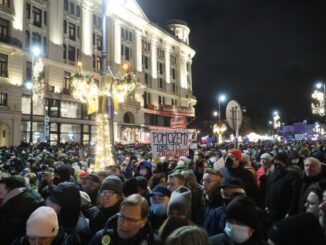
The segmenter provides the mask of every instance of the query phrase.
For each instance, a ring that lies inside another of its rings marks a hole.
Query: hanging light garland
[[[130,72],[126,73],[119,71],[113,78],[112,90],[113,96],[117,96],[119,103],[125,102],[124,101],[126,96],[135,89],[136,85],[136,78],[134,74]]]

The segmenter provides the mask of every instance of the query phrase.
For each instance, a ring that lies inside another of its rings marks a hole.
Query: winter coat
[[[299,175],[292,172],[275,170],[272,174],[268,176],[267,184],[266,197],[266,208],[268,208],[269,215],[271,216],[271,222],[273,223],[284,218],[287,214],[292,215],[296,213],[298,206],[299,197],[300,189],[300,179]]]
[[[214,236],[212,235],[218,234],[223,232],[225,227],[226,221],[225,208],[226,208],[223,204],[223,206],[213,209],[209,212],[206,218],[203,226],[205,230],[206,230],[209,236]]]
[[[9,244],[19,235],[25,232],[26,223],[29,217],[33,211],[44,204],[44,200],[38,192],[31,188],[16,188],[7,194],[8,199],[5,199],[0,208],[0,243],[4,245]]]
[[[103,229],[97,232],[90,242],[89,241],[89,245],[98,245],[105,244],[102,240],[107,238],[110,239],[110,245],[141,245],[145,244],[152,245],[157,245],[162,244],[161,239],[156,235],[152,229],[152,228],[148,221],[147,223],[135,236],[131,238],[126,240],[119,237],[117,230],[117,226],[109,230],[107,226]],[[111,222],[117,222],[117,216],[113,216],[108,222],[108,226]]]
[[[206,219],[210,211],[223,205],[223,200],[221,194],[220,188],[218,187],[215,188],[209,191],[206,195],[206,202],[205,219]]]
[[[202,226],[205,218],[205,214],[206,204],[204,191],[202,186],[198,184],[195,189],[192,189],[191,192],[192,199],[191,210],[191,220],[197,225]]]
[[[120,202],[117,203],[117,204],[109,208],[102,208],[104,207],[99,208],[95,206],[90,205],[82,208],[83,213],[85,217],[89,219],[89,225],[92,236],[93,235],[98,231],[104,228],[107,221],[112,217],[118,213],[120,208]]]

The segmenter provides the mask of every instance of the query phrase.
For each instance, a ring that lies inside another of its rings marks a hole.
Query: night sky
[[[222,92],[226,93],[229,99],[234,99],[246,108],[252,122],[271,119],[273,110],[278,110],[283,121],[289,123],[311,117],[310,104],[310,98],[316,80],[326,80],[326,0],[137,0],[145,13],[150,20],[163,26],[167,20],[175,18],[185,20],[191,29],[190,40],[190,45],[196,52],[193,62],[193,92],[198,101],[196,108],[197,119],[208,119],[212,117],[212,111],[218,108],[217,95]]]

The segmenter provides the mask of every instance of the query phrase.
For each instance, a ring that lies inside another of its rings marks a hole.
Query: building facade
[[[102,44],[102,8],[100,0],[0,0],[0,146],[9,145],[17,145],[24,140],[28,142],[31,134],[34,143],[47,137],[51,143],[72,141],[88,143],[94,140],[96,132],[95,115],[88,115],[86,105],[71,97],[70,75],[79,68],[77,63],[81,62],[83,71],[92,73],[97,81],[101,81],[101,55],[102,45],[106,45],[108,52],[107,63],[114,73],[121,69],[123,63],[128,62],[136,75],[138,83],[137,87],[119,107],[114,119],[114,127],[115,141],[124,143],[147,142],[150,128],[186,127],[187,123],[195,116],[194,107],[196,100],[192,93],[192,77],[191,66],[195,52],[189,45],[189,29],[184,21],[172,20],[163,28],[151,23],[135,0],[127,0],[123,6],[115,6],[113,1],[108,1],[107,16],[107,42]],[[44,99],[36,103],[31,103],[31,90],[26,86],[32,78],[34,59],[30,49],[35,46],[41,47],[44,70],[40,75],[47,85],[46,93]]]

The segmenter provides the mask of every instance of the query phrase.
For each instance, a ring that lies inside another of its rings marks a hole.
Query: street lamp
[[[221,115],[222,115],[220,107],[221,106],[221,102],[224,102],[226,100],[226,96],[224,94],[220,94],[222,95],[219,95],[218,99],[219,109],[219,124],[221,124]]]
[[[315,90],[313,94],[312,93],[312,98],[318,101],[319,104],[315,105],[316,104],[312,103],[312,110],[313,114],[318,114],[321,116],[325,116],[326,108],[326,91],[325,82],[323,81],[317,81],[316,85],[315,85],[318,90]],[[322,92],[318,91],[319,90],[320,90],[323,89]]]
[[[40,72],[36,72],[35,61],[35,59],[39,57],[41,53],[41,51],[39,47],[38,46],[34,46],[31,48],[32,60],[32,82],[25,84],[26,88],[29,88],[31,92],[30,101],[30,129],[29,142],[32,143],[33,141],[33,106],[35,83],[38,78],[39,73]],[[37,77],[35,74],[37,73]]]

